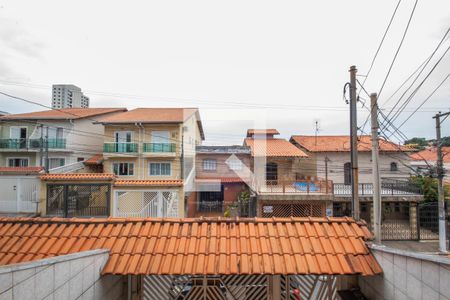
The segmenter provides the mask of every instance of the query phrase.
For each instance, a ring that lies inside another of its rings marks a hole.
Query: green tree
[[[438,201],[438,183],[437,179],[427,176],[415,176],[411,178],[412,182],[420,187],[423,193],[425,202],[433,202]],[[444,185],[444,196],[446,200],[449,197],[450,193],[449,186]]]
[[[428,143],[426,139],[424,138],[415,137],[405,141],[404,144],[405,145],[416,145],[417,148],[422,149],[428,145]]]

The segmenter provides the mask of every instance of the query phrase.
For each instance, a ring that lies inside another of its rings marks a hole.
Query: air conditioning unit
[[[41,143],[40,140],[30,140],[29,147],[32,148],[39,148],[41,147]]]

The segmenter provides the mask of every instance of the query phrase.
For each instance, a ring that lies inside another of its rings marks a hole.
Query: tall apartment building
[[[60,84],[56,85],[53,85],[52,90],[52,108],[60,109],[65,108],[89,108],[89,97],[85,96],[82,92],[81,88],[74,85],[68,84]]]

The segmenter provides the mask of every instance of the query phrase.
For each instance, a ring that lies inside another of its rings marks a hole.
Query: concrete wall
[[[344,183],[344,164],[350,161],[350,152],[329,152],[325,153],[308,153],[308,155],[313,155],[317,163],[317,176],[325,178],[325,157],[328,157],[328,179],[332,180],[335,183]],[[411,171],[407,166],[403,166],[411,161],[408,156],[402,153],[380,153],[380,173],[382,178],[388,177],[391,178],[409,178]],[[360,170],[359,175],[359,183],[372,183],[372,171],[371,152],[359,152],[358,157],[358,162]],[[390,166],[391,162],[396,162],[398,167],[398,171],[390,171]]]
[[[196,155],[196,176],[199,178],[207,178],[230,177],[239,177],[235,171],[231,170],[226,162],[233,154],[227,154],[201,153]],[[241,160],[244,166],[240,173],[243,173],[243,170],[246,168],[250,169],[251,165],[250,160],[250,154],[237,154],[236,157]],[[216,160],[216,170],[213,171],[203,170],[203,160],[208,159]],[[250,176],[250,174],[247,175]]]
[[[16,299],[20,300],[33,299],[123,299],[123,284],[122,277],[113,275],[101,276],[101,272],[109,256],[107,250],[93,250],[25,263],[0,267],[0,299]]]
[[[359,276],[359,284],[364,295],[370,299],[409,299],[438,300],[450,299],[450,259],[445,256],[429,255],[389,248],[384,248],[378,246],[372,247],[372,251],[383,270],[383,275],[368,277]]]

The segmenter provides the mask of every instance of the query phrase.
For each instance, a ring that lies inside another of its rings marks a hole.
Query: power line
[[[417,6],[418,0],[415,1],[415,2],[408,21],[407,25],[405,29],[401,40],[393,59],[387,73],[380,89],[378,93],[378,97],[380,97],[381,94],[388,78],[395,62],[397,57],[405,38],[407,33],[412,19]]]
[[[368,71],[364,79],[362,85],[361,83],[361,88],[364,89],[364,85],[366,82],[371,72],[374,65],[375,61],[382,46],[389,30],[397,11],[399,6],[401,2],[401,0],[399,0],[390,19],[386,29],[380,42],[378,47],[372,60]],[[358,98],[359,97],[361,90],[360,91],[358,94]]]

